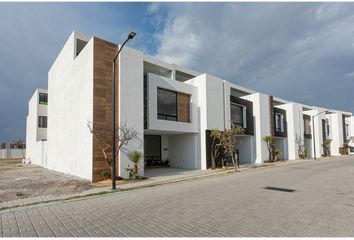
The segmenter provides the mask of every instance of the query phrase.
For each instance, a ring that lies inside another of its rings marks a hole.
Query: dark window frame
[[[303,131],[304,137],[305,138],[311,139],[312,137],[312,126],[311,117],[309,115],[305,115],[304,113],[303,118],[303,123],[304,127]],[[307,131],[308,130],[310,131]]]
[[[242,128],[246,128],[244,118],[246,116],[244,116],[246,111],[244,110],[246,110],[246,106],[239,104],[231,102],[230,105],[230,112],[231,122],[237,126]],[[236,123],[238,122],[235,122],[232,118],[232,113],[231,115],[232,111],[232,106],[235,106],[241,108],[241,114],[242,114],[241,116],[242,122]]]
[[[40,91],[38,98],[38,100],[39,104],[44,105],[48,105],[48,94],[46,93],[41,93]]]
[[[176,121],[177,123],[178,119],[178,92],[176,91],[171,90],[163,88],[157,87],[157,119],[161,120]],[[176,114],[174,115],[162,113],[159,113],[159,106],[158,91],[160,90],[170,92],[175,94],[175,104]]]
[[[47,116],[38,116],[38,128],[47,128]]]
[[[283,126],[285,126],[284,122],[285,118],[284,120],[284,115],[280,113],[275,113],[275,131],[278,132],[283,132],[285,131],[285,127]],[[279,123],[281,125],[277,127],[278,122],[277,119],[279,119]]]

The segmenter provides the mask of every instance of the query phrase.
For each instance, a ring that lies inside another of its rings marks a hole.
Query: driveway
[[[200,236],[251,236],[255,237],[272,236],[354,236],[354,157],[341,157],[276,168],[267,168],[224,175],[216,177],[124,192],[119,192],[107,195],[88,198],[20,208],[0,212],[0,236],[78,236],[155,237],[162,236],[175,237],[182,236],[189,237]]]
[[[90,182],[79,178],[49,170],[35,165],[25,164],[19,164],[18,161],[12,161],[0,160],[0,203],[7,201],[31,197],[44,196],[49,196],[65,194],[85,191],[86,190],[92,188]]]

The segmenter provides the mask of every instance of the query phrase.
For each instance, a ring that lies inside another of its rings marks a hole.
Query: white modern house
[[[26,162],[31,162],[31,163],[47,167],[47,153],[46,149],[47,133],[47,123],[48,95],[48,91],[44,89],[36,89],[30,100],[28,104],[28,111],[26,131]]]
[[[118,154],[118,176],[127,177],[127,168],[132,165],[127,156],[132,151],[143,152],[144,160],[139,167],[142,175],[147,168],[168,163],[170,167],[194,169],[208,169],[211,164],[211,144],[210,131],[216,128],[222,130],[230,127],[232,123],[245,129],[245,134],[241,136],[238,148],[240,163],[260,164],[268,159],[268,149],[262,138],[267,135],[273,135],[276,148],[282,151],[281,160],[298,160],[298,142],[309,148],[309,155],[319,157],[323,154],[322,144],[325,139],[331,139],[331,155],[339,155],[339,148],[354,135],[354,120],[351,113],[310,106],[281,99],[241,87],[231,82],[206,73],[201,73],[179,66],[154,59],[135,49],[125,47],[119,56],[116,67],[118,73],[116,77],[117,95],[116,99],[117,127],[124,125],[137,131],[138,139],[131,143]],[[32,162],[54,170],[75,175],[93,181],[97,181],[101,172],[108,169],[108,165],[105,161],[96,141],[87,127],[88,121],[98,127],[111,122],[112,104],[112,60],[118,49],[117,45],[95,37],[73,32],[69,38],[49,71],[48,78],[48,105],[42,106],[39,95],[47,91],[37,89],[29,104],[29,114],[27,120],[27,156]],[[48,123],[45,136],[39,125],[39,116],[48,116]],[[316,147],[312,146],[315,137]]]

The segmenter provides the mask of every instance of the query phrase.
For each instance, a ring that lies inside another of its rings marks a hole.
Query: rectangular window
[[[345,124],[345,128],[346,136],[349,137],[349,124]]]
[[[47,116],[38,116],[38,127],[41,128],[47,128]]]
[[[311,134],[311,130],[310,119],[306,118],[304,120],[304,134]]]
[[[329,139],[330,131],[329,121],[327,118],[325,121],[325,127],[326,135],[326,139]]]
[[[244,107],[240,105],[232,104],[231,105],[231,119],[232,123],[239,127],[244,128]]]
[[[275,116],[275,131],[278,132],[284,132],[284,118],[282,114],[276,113]]]
[[[46,93],[39,93],[39,104],[47,105],[48,103],[48,94]]]
[[[177,93],[173,91],[168,90],[159,88],[157,88],[157,114],[158,119],[164,120],[177,121]]]

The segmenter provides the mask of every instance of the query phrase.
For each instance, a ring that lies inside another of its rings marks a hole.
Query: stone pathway
[[[240,236],[265,237],[331,237],[354,236],[354,192],[352,186],[354,179],[354,156],[317,161],[310,161],[306,163],[286,164],[287,167],[269,167],[232,174],[224,174],[217,177],[207,177],[194,181],[187,181],[155,187],[72,200],[51,203],[0,211],[0,236],[7,237],[108,237],[235,237]]]
[[[220,169],[214,171],[210,170],[187,171],[182,174],[175,175],[171,174],[167,176],[158,177],[145,180],[134,183],[125,184],[117,185],[117,191],[134,189],[159,185],[163,185],[177,182],[186,181],[209,177],[225,175],[225,174],[234,172],[233,168],[229,168],[227,171]],[[112,187],[101,187],[88,190],[78,193],[59,195],[53,195],[33,197],[26,198],[9,201],[0,203],[0,210],[10,208],[47,202],[59,200],[64,200],[70,198],[77,198],[85,196],[90,195],[98,194],[104,192],[110,192]],[[261,165],[257,165],[249,164],[241,165],[238,171],[240,172],[247,171],[269,167],[278,167],[301,164],[308,163],[315,160],[308,159],[306,160],[296,160],[283,162],[271,163],[264,163]]]

